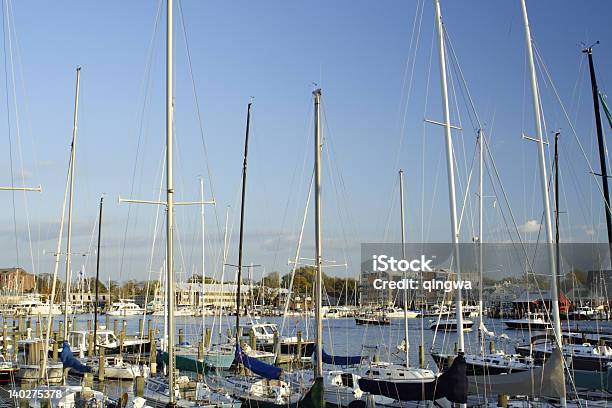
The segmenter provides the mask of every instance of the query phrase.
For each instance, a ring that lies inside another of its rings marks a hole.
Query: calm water
[[[399,362],[403,360],[404,353],[398,350],[397,346],[402,342],[404,335],[403,319],[392,319],[390,326],[357,326],[352,318],[324,320],[324,348],[329,354],[344,355],[362,355],[378,353],[382,360]],[[426,364],[431,368],[436,368],[429,354],[430,349],[452,351],[457,340],[457,333],[436,332],[429,329],[430,319],[409,319],[410,358],[414,365],[418,363],[418,345],[424,344]],[[235,317],[223,317],[220,322],[219,317],[176,317],[176,338],[178,342],[178,329],[183,331],[185,340],[195,345],[201,340],[203,322],[206,327],[213,327],[213,342],[219,342],[221,332],[225,336],[228,328],[233,328],[235,324]],[[495,347],[513,353],[515,343],[529,341],[529,332],[506,330],[502,320],[485,318],[485,323],[488,329],[498,335],[504,332],[510,340],[498,340]],[[284,335],[295,335],[298,331],[302,332],[304,338],[312,338],[314,323],[313,319],[292,317],[285,320]],[[102,390],[111,397],[117,397],[126,392],[132,394],[132,382],[107,381],[106,384],[94,384],[95,388]],[[574,331],[582,330],[603,331],[612,330],[612,322],[590,322],[573,322],[571,326]],[[466,350],[476,352],[479,345],[477,330],[479,318],[472,318],[474,330],[465,335]],[[119,328],[125,322],[128,334],[137,334],[141,317],[117,318]],[[144,326],[146,335],[147,325],[146,321],[151,320],[151,327],[159,331],[158,340],[163,334],[163,317],[147,317]],[[9,384],[0,388],[0,406],[16,406],[8,397]],[[93,315],[81,315],[76,318],[78,329],[87,328],[87,320],[93,320]],[[263,317],[255,321],[277,323],[280,328],[282,317]],[[68,379],[71,383],[78,384],[80,379],[76,377]],[[106,319],[103,315],[99,321],[101,325],[105,325]],[[109,329],[113,329],[114,318],[110,318]],[[241,317],[241,323],[247,323],[249,319]]]

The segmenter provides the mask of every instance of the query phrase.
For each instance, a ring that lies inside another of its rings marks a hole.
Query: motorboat
[[[112,303],[106,314],[110,316],[116,316],[125,317],[145,314],[145,309],[141,307],[129,299],[121,299],[117,302]]]
[[[432,330],[455,331],[457,331],[458,325],[457,319],[451,318],[445,319],[431,319],[429,328]],[[473,321],[464,318],[463,323],[463,330],[471,330],[474,323]]]
[[[523,330],[529,330],[544,331],[552,328],[552,324],[544,318],[544,315],[540,313],[528,312],[523,318],[519,319],[506,320],[504,323],[508,329]]]

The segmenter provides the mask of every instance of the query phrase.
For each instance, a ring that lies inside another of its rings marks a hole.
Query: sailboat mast
[[[200,306],[202,315],[202,340],[205,341],[205,324],[204,301],[205,276],[205,245],[204,208],[204,182],[203,177],[200,177],[200,189],[201,207],[200,211],[201,229],[201,238],[202,236],[201,249],[202,254],[201,256],[202,278],[201,291],[200,296],[201,302]],[[205,348],[209,345],[205,344]]]
[[[168,368],[169,406],[176,406],[175,385],[175,352],[174,348],[175,324],[174,318],[175,306],[174,283],[173,241],[174,219],[173,154],[173,42],[173,0],[167,0],[167,27],[166,50],[166,163],[166,202],[167,206],[166,217],[166,242],[167,246],[166,255],[167,280],[166,285],[168,342],[167,340]]]
[[[322,242],[321,219],[321,146],[321,130],[320,115],[321,89],[317,89],[313,92],[314,98],[314,121],[315,141],[314,145],[315,149],[314,155],[315,159],[314,169],[315,173],[315,263],[316,270],[315,285],[315,305],[316,339],[317,343],[316,348],[316,353],[315,378],[323,378],[322,347],[322,336],[323,332],[322,321]]]
[[[222,292],[224,289],[224,285],[225,269],[227,262],[228,249],[227,251],[228,244],[228,232],[229,210],[229,205],[226,209],[224,230],[223,260],[221,275],[220,286]],[[221,306],[216,310],[219,314],[219,338],[222,338],[223,320],[223,315],[225,314],[221,312]],[[208,343],[207,347],[211,345]]]
[[[99,293],[98,284],[99,280],[100,264],[100,258],[102,226],[103,205],[103,201],[104,197],[103,196],[100,198],[99,211],[98,234],[97,248],[96,269],[96,278],[94,283],[95,287],[95,292],[94,315],[94,347],[97,336],[98,320],[98,311]]]
[[[601,176],[602,180],[602,188],[604,196],[605,206],[604,210],[605,212],[608,240],[608,244],[612,245],[612,216],[610,210],[610,203],[606,157],[606,150],[604,142],[600,112],[597,80],[596,78],[592,53],[592,47],[587,47],[582,52],[587,54],[588,58],[590,73],[594,111],[598,143]]]
[[[451,229],[452,241],[454,249],[453,263],[455,268],[455,278],[457,282],[461,282],[461,273],[459,253],[459,234],[457,221],[456,198],[454,175],[453,147],[451,131],[449,103],[448,95],[445,48],[442,18],[440,8],[440,1],[436,0],[435,5],[436,21],[438,40],[441,86],[443,106],[443,120],[445,132],[447,165],[449,196]],[[455,299],[456,307],[456,315],[458,338],[457,350],[460,354],[464,352],[464,338],[462,304],[462,297],[461,290],[457,290]]]
[[[242,279],[243,257],[244,218],[246,188],[247,168],[248,144],[250,128],[250,119],[252,102],[248,102],[247,115],[244,151],[242,183],[241,204],[240,222],[239,241],[238,262],[236,300],[236,320],[235,324],[236,347],[238,347],[240,343],[239,335],[241,307],[241,283]]]
[[[403,170],[399,169],[399,184],[400,206],[401,237],[402,253],[402,259],[406,259],[405,248],[405,225],[404,202],[404,185]],[[404,318],[405,362],[407,369],[409,366],[409,343],[408,320],[408,314],[407,307],[408,299],[407,290],[403,289],[403,308]],[[406,272],[404,272],[403,278],[406,279]]]
[[[70,171],[70,186],[69,191],[68,214],[67,237],[66,262],[65,279],[64,317],[64,327],[63,338],[68,339],[68,310],[70,291],[71,267],[71,241],[72,219],[73,201],[74,179],[74,175],[76,155],[77,130],[78,116],[79,91],[80,87],[80,75],[81,67],[76,67],[76,80],[75,99],[73,119],[73,127],[71,148]]]
[[[531,36],[528,17],[525,0],[521,0],[526,45],[530,70],[532,97],[536,135],[536,139],[538,144],[538,152],[540,176],[543,203],[547,245],[551,276],[551,305],[553,317],[553,325],[557,346],[561,351],[562,347],[562,336],[561,323],[559,311],[558,290],[553,244],[552,225],[550,210],[550,201],[548,187],[548,182],[544,148],[544,141],[542,131],[539,90],[537,80],[534,61]],[[561,406],[566,407],[566,399],[561,397]]]
[[[555,183],[554,187],[555,199],[555,250],[556,266],[557,276],[560,276],[560,251],[559,244],[560,240],[559,223],[559,167],[558,144],[558,140],[560,133],[556,131],[555,135],[554,156],[554,164],[555,174],[554,179]]]
[[[477,243],[478,247],[478,253],[479,291],[479,301],[478,305],[479,323],[479,330],[481,337],[481,351],[484,355],[484,333],[483,310],[483,246],[482,248],[483,240],[483,214],[484,210],[483,205],[483,188],[484,152],[484,133],[482,129],[479,129],[478,134],[479,160],[479,186],[478,197],[479,219],[479,227]]]

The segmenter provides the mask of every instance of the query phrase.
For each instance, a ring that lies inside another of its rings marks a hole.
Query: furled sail
[[[390,398],[402,401],[415,401],[434,400],[445,398],[451,402],[458,403],[467,403],[468,388],[465,359],[462,355],[458,355],[454,360],[450,368],[435,379],[427,382],[387,381],[363,377],[359,379],[359,386],[362,391],[375,395],[381,395]]]
[[[607,104],[607,98],[600,91],[599,93],[599,98],[601,102],[604,109],[605,114],[607,118],[609,124],[612,128],[612,114]]]
[[[68,342],[64,340],[62,350],[60,354],[60,359],[62,362],[64,368],[70,368],[80,373],[87,373],[92,371],[91,368],[83,364],[77,359],[73,355]]]
[[[239,344],[236,344],[235,359],[237,362],[243,365],[248,369],[254,373],[262,377],[269,379],[279,379],[281,375],[282,371],[280,368],[263,362],[254,358],[248,356],[241,348]]]
[[[468,377],[469,389],[470,393],[481,393],[484,391],[493,395],[507,395],[511,396],[520,395],[526,395],[543,396],[553,398],[557,398],[564,397],[563,362],[563,358],[561,352],[555,348],[548,361],[543,366],[534,368],[527,371],[498,375],[476,376]]]
[[[327,354],[323,348],[322,353],[322,361],[326,364],[338,365],[343,366],[352,365],[356,365],[360,364],[364,357],[360,355],[361,356],[335,356]]]

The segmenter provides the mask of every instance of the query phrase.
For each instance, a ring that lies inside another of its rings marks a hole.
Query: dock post
[[[42,336],[41,329],[41,325],[39,320],[36,320],[35,323],[35,335],[37,338],[41,338]]]
[[[211,329],[207,327],[205,330],[205,336],[204,343],[204,347],[209,348],[211,344]]]
[[[418,346],[419,354],[419,367],[422,369],[426,368],[425,367],[425,356],[424,347],[422,344]]]
[[[93,358],[95,346],[94,345],[94,341],[93,332],[89,331],[87,334],[87,338],[88,342],[87,347],[88,345],[88,356]]]
[[[151,333],[152,328],[152,324],[151,319],[148,319],[147,322],[147,332],[150,333]],[[153,339],[151,338],[153,337],[149,336],[149,340]]]
[[[92,373],[84,373],[83,379],[83,383],[84,387],[86,387],[91,388],[93,385],[93,377]]]
[[[256,350],[256,339],[254,329],[251,329],[249,332],[249,343],[250,347],[254,350]],[[276,339],[276,334],[275,337]]]
[[[144,395],[144,384],[145,386],[144,377],[142,376],[137,376],[135,380],[136,388],[136,396],[142,398]]]
[[[184,343],[184,333],[183,329],[179,329],[178,332],[178,339],[179,345],[183,345]]]
[[[151,338],[150,343],[149,359],[150,373],[153,377],[156,373],[156,354],[157,356],[156,342],[155,338]]]
[[[489,347],[490,353],[494,353],[495,351],[495,344],[493,340],[492,339],[489,343]]]
[[[119,332],[118,331],[118,324],[117,319],[114,319],[113,322],[113,331],[116,337],[118,337]]]
[[[13,350],[15,354],[15,356],[17,356],[19,347],[18,345],[20,340],[21,340],[21,334],[18,329],[17,331],[15,331],[13,335],[14,343],[15,347],[13,347]]]
[[[110,317],[109,315],[105,315],[105,328],[108,329],[110,328]]]
[[[63,330],[64,324],[63,320],[60,320],[58,324],[58,333],[61,333],[62,337],[63,335]],[[61,340],[63,340],[62,338]]]
[[[59,356],[59,339],[58,332],[53,332],[53,340],[54,338],[52,356],[53,360],[57,361]]]
[[[140,339],[141,338],[142,339],[144,335],[144,323],[143,319],[139,319],[139,329],[138,334]]]
[[[198,342],[198,357],[197,355],[198,360],[203,360],[204,356],[204,343],[202,342]]]
[[[126,334],[124,330],[121,330],[119,334],[119,354],[123,354],[123,346],[125,338],[125,334]]]
[[[508,405],[508,395],[498,395],[498,401],[497,406],[499,407],[506,408]]]
[[[99,352],[99,361],[98,378],[99,382],[104,382],[105,380],[105,351],[104,347],[100,347]]]

